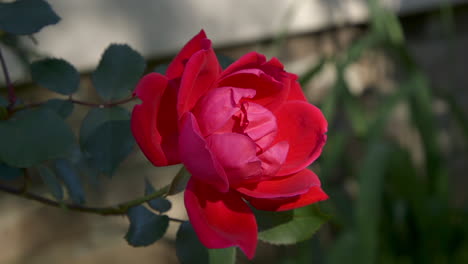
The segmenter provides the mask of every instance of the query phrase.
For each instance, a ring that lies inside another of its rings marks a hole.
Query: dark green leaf
[[[141,246],[147,246],[162,238],[166,232],[169,224],[169,220],[168,216],[164,215],[158,215],[153,213],[147,209],[143,206],[139,205],[131,208],[128,210],[127,214],[130,221],[130,226],[128,231],[125,237],[129,244],[136,247]]]
[[[47,2],[43,0],[18,0],[11,3],[0,3],[0,29],[13,34],[22,35],[26,35],[35,33],[39,31],[45,26],[55,24],[60,21],[60,17],[55,13]]]
[[[8,98],[6,98],[2,96],[0,96],[0,107],[7,107],[9,103],[7,99]]]
[[[130,113],[126,109],[119,107],[113,107],[111,108],[94,108],[90,110],[83,121],[81,125],[80,132],[80,144],[82,147],[85,143],[98,127],[105,123],[109,121],[124,120],[130,120]]]
[[[228,247],[230,248],[218,249],[210,249],[208,250],[209,256],[209,263],[212,264],[235,264],[236,260],[236,248],[234,247]]]
[[[77,204],[81,204],[85,203],[85,196],[80,177],[79,176],[76,170],[70,161],[63,159],[59,159],[54,162],[55,168],[57,172],[58,176],[60,176],[64,182],[70,196],[73,202]]]
[[[235,60],[232,58],[221,54],[217,54],[217,58],[219,62],[221,67],[223,70],[225,69],[232,64]]]
[[[131,152],[135,144],[133,136],[130,129],[130,121],[108,121],[99,126],[88,138],[82,147],[85,154],[89,156],[90,163],[94,168],[107,175],[112,176],[116,169],[120,164]]]
[[[327,264],[334,264],[353,263],[357,263],[356,253],[358,252],[357,248],[358,242],[355,235],[350,231],[344,231],[341,235],[335,242],[332,247],[328,255],[328,259]]]
[[[280,224],[277,225],[259,232],[259,239],[265,242],[277,245],[281,245],[294,244],[307,239],[311,238],[320,227],[324,223],[327,221],[328,217],[321,213],[315,205],[311,205],[303,208],[295,209],[291,220],[286,222],[282,219]]]
[[[19,168],[17,168],[11,167],[5,164],[0,162],[0,179],[10,181],[8,180],[13,180],[17,179],[23,174],[21,169]]]
[[[180,226],[176,236],[176,253],[179,260],[182,264],[189,264],[208,263],[209,259],[208,249],[199,241],[198,237],[190,223],[191,222],[183,222]]]
[[[170,201],[164,198],[160,197],[148,201],[148,205],[153,209],[157,211],[162,213],[166,212],[170,210],[172,205]],[[147,180],[149,179],[145,179],[145,195],[149,195],[154,193],[156,191],[149,181]]]
[[[37,61],[31,64],[31,76],[34,82],[38,83],[41,86],[46,88],[50,90],[61,94],[68,95],[73,94],[78,88],[80,80],[80,76],[78,72],[71,64],[66,61],[62,59],[50,58]]]
[[[26,168],[37,164],[43,161],[67,156],[74,144],[74,137],[72,132],[68,126],[56,113],[46,108],[41,108],[37,109],[28,109],[18,112],[11,118],[7,120],[0,121],[0,160],[13,167]]]
[[[108,47],[104,53],[96,70],[92,76],[93,83],[99,95],[106,101],[120,99],[129,95],[134,88],[144,71],[146,65],[142,56],[137,52],[127,45],[113,44]]]
[[[322,71],[324,67],[326,60],[325,56],[324,58],[323,56],[319,61],[319,62],[313,65],[303,74],[301,76],[299,79],[299,83],[303,86],[305,85]]]
[[[38,168],[39,175],[41,176],[42,180],[48,189],[50,193],[54,196],[56,200],[61,201],[63,198],[63,192],[62,187],[55,175],[54,172],[47,167],[41,165]]]
[[[171,183],[170,188],[168,192],[168,195],[174,195],[181,192],[185,189],[189,179],[191,175],[185,167],[183,166],[179,171],[178,173]]]
[[[386,164],[389,151],[389,147],[384,141],[372,141],[369,145],[363,164],[358,174],[360,188],[360,192],[356,204],[356,219],[358,234],[360,263],[376,263],[378,240],[378,225],[380,217],[380,210]]]
[[[157,66],[156,66],[153,71],[157,73],[159,73],[163,75],[167,74],[166,73],[166,71],[169,65],[167,64],[161,64]]]
[[[67,100],[55,99],[49,99],[44,105],[44,107],[48,108],[53,111],[55,112],[64,119],[66,119],[72,112],[74,107],[73,103]]]

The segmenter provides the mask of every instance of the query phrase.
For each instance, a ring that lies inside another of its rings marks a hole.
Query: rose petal
[[[293,74],[289,74],[290,78],[290,89],[287,101],[296,100],[298,100],[307,102],[307,99],[304,94],[300,85],[297,81],[297,76]]]
[[[217,86],[229,86],[243,88],[254,89],[256,90],[256,94],[254,98],[250,100],[271,110],[274,110],[280,106],[286,99],[289,89],[289,80],[280,76],[287,76],[283,69],[277,68],[275,73],[272,69],[270,74],[265,73],[261,68],[252,68],[250,69],[242,69],[231,74],[223,77]],[[262,67],[262,65],[258,65],[257,67]],[[278,80],[274,77],[280,78]]]
[[[267,149],[271,144],[277,135],[277,124],[275,115],[270,111],[266,108],[258,104],[250,102],[246,102],[245,106],[247,114],[248,125],[246,126],[244,131],[251,139],[255,141],[259,148],[263,151]]]
[[[327,122],[320,110],[316,107],[306,102],[294,100],[296,101],[289,101],[282,105],[275,113],[277,119],[278,129],[278,135],[274,142],[287,141],[289,144],[289,151],[285,162],[278,173],[278,175],[286,175],[300,171],[309,165],[319,157],[326,140]]]
[[[219,87],[211,90],[204,96],[200,99],[193,111],[194,114],[198,121],[202,135],[207,136],[219,129],[229,121],[235,113],[239,111],[240,109],[239,101],[243,98],[252,98],[255,94],[255,90],[230,87]]]
[[[191,39],[181,50],[169,65],[166,71],[166,76],[170,79],[176,79],[181,77],[184,71],[187,61],[191,58],[193,54],[200,50],[205,49],[209,49],[211,46],[211,44],[204,31],[205,30],[201,30],[198,34]]]
[[[150,73],[142,78],[138,84],[135,93],[142,101],[142,104],[135,106],[132,113],[131,124],[131,130],[137,142],[145,156],[156,166],[164,166],[181,163],[178,152],[178,140],[177,117],[175,110],[175,89],[170,86],[166,77],[156,73]]]
[[[187,63],[183,72],[178,95],[177,106],[177,110],[180,118],[186,112],[191,110],[202,96],[213,87],[214,82],[218,79],[221,69],[215,54],[210,45],[210,48],[206,50],[201,50],[194,53]]]
[[[203,183],[191,178],[188,183],[184,197],[185,204],[190,221],[202,244],[209,248],[224,248],[234,246],[239,246],[249,259],[252,259],[255,253],[257,241],[257,226],[255,218],[249,207],[236,192],[221,193]]]
[[[268,176],[275,176],[279,170],[281,166],[285,161],[289,150],[289,145],[286,141],[282,141],[271,147],[257,157],[263,162],[261,166],[263,173],[263,175]]]
[[[266,62],[266,57],[263,55],[256,52],[249,52],[237,60],[229,66],[223,72],[221,77],[223,78],[233,73],[243,69],[256,68]]]
[[[263,180],[259,182],[255,183],[247,183],[240,186],[235,189],[243,194],[251,197],[262,198],[268,198],[289,197],[298,195],[306,192],[315,184],[317,184],[315,179],[316,175],[307,170],[303,170],[297,173],[282,177],[275,177],[267,180]]]
[[[206,183],[211,185],[219,191],[222,192],[227,192],[229,189],[229,185],[227,177],[222,167],[213,155],[208,146],[204,138],[202,137],[196,120],[192,113],[188,112],[183,116],[181,123],[181,128],[179,140],[179,149],[180,157],[187,169],[192,175],[194,177]]]
[[[314,182],[319,183],[313,185],[306,193],[299,195],[291,197],[268,199],[257,198],[249,197],[244,197],[251,205],[257,209],[261,210],[272,211],[282,211],[289,210],[305,206],[310,204],[328,199],[328,195],[321,189],[319,179],[312,171],[306,170],[313,174],[315,179]]]
[[[244,135],[235,133],[225,133],[221,134],[213,134],[206,139],[210,149],[224,169],[229,180],[230,185],[237,185],[243,181],[260,177],[262,172],[261,167],[261,162],[256,155],[256,145],[250,138]]]

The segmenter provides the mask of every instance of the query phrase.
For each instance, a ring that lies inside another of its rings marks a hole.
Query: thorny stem
[[[8,90],[8,94],[9,104],[6,108],[10,111],[13,107],[16,102],[17,98],[16,97],[14,88],[10,78],[7,66],[2,53],[1,48],[0,51],[0,61],[4,76],[6,85],[7,85]]]
[[[91,207],[75,204],[62,202],[58,202],[36,194],[26,191],[22,188],[15,188],[8,186],[0,184],[0,191],[14,195],[20,197],[31,200],[50,206],[60,208],[64,208],[73,211],[96,214],[105,216],[116,215],[125,215],[130,208],[135,206],[140,205],[153,199],[160,197],[165,196],[169,190],[170,184],[156,191],[151,194],[140,197],[136,199],[121,203],[113,206],[103,207]],[[180,219],[174,218],[169,218],[169,220],[180,223],[185,221]]]

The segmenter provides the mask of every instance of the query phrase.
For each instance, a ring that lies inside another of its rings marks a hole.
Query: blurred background
[[[312,239],[293,246],[273,246],[260,242],[255,259],[250,262],[240,253],[237,257],[238,263],[461,263],[468,263],[468,195],[466,191],[468,163],[468,1],[430,0],[257,0],[217,1],[201,0],[159,1],[91,0],[69,1],[49,0],[52,7],[62,19],[58,25],[48,27],[34,36],[35,41],[1,35],[0,39],[19,97],[25,102],[36,102],[61,96],[29,83],[29,62],[47,56],[65,58],[82,72],[81,87],[75,99],[94,102],[99,100],[91,86],[90,73],[96,66],[104,49],[111,43],[127,43],[146,57],[149,71],[171,59],[185,42],[203,28],[214,43],[216,52],[236,59],[250,50],[279,58],[290,72],[297,73],[308,100],[321,108],[329,122],[328,142],[321,157],[311,167],[321,179],[324,190],[330,195],[330,200],[320,203],[321,210],[332,217]],[[179,224],[173,222],[164,239],[146,248],[131,248],[123,238],[128,226],[127,218],[91,215],[50,208],[31,201],[0,193],[0,263],[178,263],[175,251],[175,234]],[[121,166],[113,178],[100,178],[98,183],[85,178],[89,205],[111,205],[140,196],[144,188],[144,177],[148,178],[156,187],[165,186],[175,175],[180,167],[154,168],[137,148]],[[77,133],[88,108],[77,105],[68,121]],[[174,204],[169,216],[187,219],[180,194],[169,198]],[[44,187],[37,181],[34,191],[47,195]],[[134,103],[125,105],[130,110]]]

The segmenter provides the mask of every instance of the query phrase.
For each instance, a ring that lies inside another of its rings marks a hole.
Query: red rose
[[[202,30],[180,52],[169,66],[165,76],[157,73],[151,73],[143,77],[136,89],[136,95],[143,101],[133,109],[131,123],[132,131],[140,147],[148,159],[156,166],[162,166],[183,163],[192,175],[185,192],[185,204],[189,218],[201,242],[208,248],[223,248],[238,245],[250,259],[254,256],[257,240],[257,223],[246,201],[259,210],[282,211],[307,205],[329,198],[321,189],[319,180],[315,174],[306,168],[319,156],[326,140],[327,122],[319,109],[308,103],[297,81],[297,76],[283,70],[283,66],[276,57],[267,62],[265,56],[254,52],[246,54],[223,71],[205,34]]]

